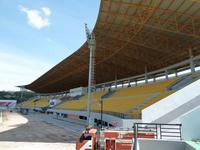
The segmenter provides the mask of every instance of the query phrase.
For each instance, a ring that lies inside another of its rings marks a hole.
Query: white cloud
[[[31,9],[28,8],[20,5],[19,7],[22,12],[26,13],[28,19],[28,23],[33,27],[38,29],[42,29],[42,28],[50,26],[50,23],[49,18],[51,15],[51,10],[47,7],[42,7],[41,10]]]
[[[46,16],[51,16],[51,10],[47,7],[42,7],[41,9],[44,13]]]
[[[32,58],[29,58],[17,55],[12,53],[0,52],[0,69],[1,67],[0,76],[0,90],[16,90],[15,86],[21,85],[25,85],[30,83],[35,80],[47,71],[52,67],[52,64],[36,59]]]

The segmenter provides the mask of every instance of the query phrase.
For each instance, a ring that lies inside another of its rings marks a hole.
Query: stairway
[[[142,106],[146,104],[154,98],[156,98],[159,94],[160,96],[160,92],[156,92],[154,93],[148,94],[145,95],[149,96],[148,98],[143,100],[144,101],[140,103],[140,104],[132,106],[132,108],[130,108],[127,112],[127,113],[131,113],[132,111],[140,109]],[[146,94],[142,94],[144,95],[140,95],[143,96]]]
[[[106,99],[111,97],[116,91],[117,90],[110,90],[112,91],[108,91],[104,96],[103,94],[102,99]]]
[[[196,81],[195,81],[174,93],[170,95],[148,107],[142,110],[142,120],[143,122],[147,122],[168,123],[178,119],[180,116],[188,112],[194,108],[198,106],[200,106],[200,91],[199,93],[200,85],[200,79]]]
[[[184,77],[183,77],[176,82],[172,84],[172,85],[167,88],[169,90],[178,90],[190,84],[199,79],[199,74],[193,74],[195,75],[191,75]]]

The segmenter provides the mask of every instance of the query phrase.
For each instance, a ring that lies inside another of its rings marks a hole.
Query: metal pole
[[[135,123],[134,126],[134,145],[133,150],[137,150],[137,140],[138,136],[137,129],[137,123]]]
[[[103,99],[101,99],[101,128],[102,130],[103,117]]]
[[[88,86],[88,109],[87,114],[88,112],[87,118],[87,122],[88,126],[92,125],[92,123],[90,119],[91,109],[91,101],[92,87],[94,83],[94,61],[96,60],[94,60],[96,45],[95,41],[95,37],[93,33],[90,33],[89,29],[87,28],[87,24],[85,24],[85,29],[87,38],[88,46],[90,51],[89,64],[89,71]]]
[[[88,115],[88,117],[87,115],[88,119],[87,117],[88,125],[90,125],[90,118],[91,104],[91,73],[92,69],[91,71],[92,65],[92,49],[90,46],[90,52],[89,67],[89,72],[88,87],[88,113],[87,111]]]

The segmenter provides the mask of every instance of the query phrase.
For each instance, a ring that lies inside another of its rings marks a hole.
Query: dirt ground
[[[79,134],[76,133],[66,129],[58,127],[54,125],[38,119],[33,117],[30,116],[32,115],[21,116],[23,115],[13,112],[12,113],[6,112],[8,113],[4,113],[4,120],[2,124],[0,124],[0,150],[56,150],[71,150],[75,149],[75,141],[76,141]]]

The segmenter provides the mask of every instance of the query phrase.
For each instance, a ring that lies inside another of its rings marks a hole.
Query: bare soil
[[[78,136],[78,134],[69,130],[63,129],[65,128],[60,128],[54,125],[38,119],[30,116],[28,115],[24,116],[20,114],[13,112],[7,112],[5,113],[4,114],[4,120],[2,124],[0,124],[0,150],[56,150],[54,149],[61,150],[71,150],[75,149],[75,142]]]

